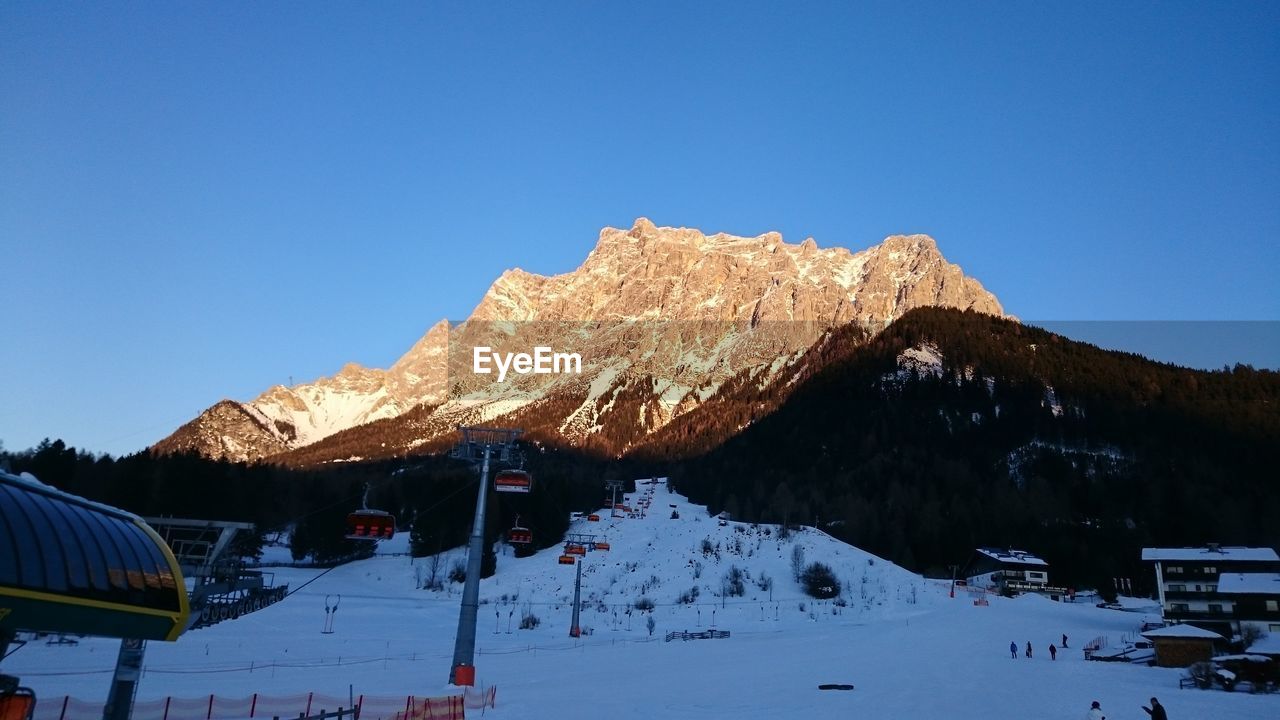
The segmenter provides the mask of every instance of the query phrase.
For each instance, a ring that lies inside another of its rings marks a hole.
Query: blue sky
[[[3,274],[0,442],[19,450],[48,435],[94,451],[140,450],[223,397],[248,400],[272,384],[333,374],[347,360],[385,368],[440,317],[463,318],[505,267],[555,274],[578,266],[603,226],[629,226],[634,218],[746,235],[770,231],[859,250],[893,233],[929,232],[947,257],[996,293],[1008,310],[1027,320],[1280,320],[1280,4],[1272,2],[978,3],[186,3],[72,4],[12,2],[0,4],[0,270]],[[1280,366],[1276,325],[1256,323],[1272,344],[1242,342],[1209,365],[1235,360]],[[1194,363],[1173,345],[1163,359]]]

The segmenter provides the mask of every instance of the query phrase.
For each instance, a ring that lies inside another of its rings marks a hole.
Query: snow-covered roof
[[[1042,566],[1048,567],[1048,563],[1026,551],[1014,549],[1004,550],[989,548],[978,548],[977,552],[1003,563],[1009,563]]]
[[[1141,633],[1144,638],[1173,638],[1196,639],[1207,639],[1220,640],[1225,639],[1220,634],[1191,625],[1185,624],[1179,624],[1156,629]]]
[[[1271,658],[1264,655],[1252,654],[1231,654],[1233,655],[1214,656],[1213,661],[1240,661],[1262,663],[1266,663],[1271,662]]]
[[[1271,656],[1275,656],[1280,655],[1280,633],[1273,632],[1257,640],[1246,649],[1251,654],[1259,654]]]
[[[1280,573],[1223,573],[1219,578],[1218,591],[1222,593],[1280,595]]]
[[[1142,553],[1142,561],[1200,561],[1209,562],[1217,560],[1242,561],[1279,561],[1280,557],[1273,548],[1256,548],[1219,546],[1213,549],[1206,547],[1168,548],[1143,548]]]

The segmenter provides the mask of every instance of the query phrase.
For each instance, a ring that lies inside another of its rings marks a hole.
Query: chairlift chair
[[[498,472],[494,477],[494,488],[496,492],[519,493],[528,494],[531,490],[533,480],[531,474],[521,469],[505,469]]]
[[[531,544],[533,540],[531,530],[519,525],[519,517],[517,514],[514,526],[508,531],[507,540],[509,544],[516,545],[527,545]]]
[[[368,499],[369,485],[365,483],[361,509],[348,514],[346,522],[347,532],[345,537],[350,540],[367,541],[375,541],[392,538],[396,532],[395,517],[389,513],[381,510],[372,509],[368,508]]]

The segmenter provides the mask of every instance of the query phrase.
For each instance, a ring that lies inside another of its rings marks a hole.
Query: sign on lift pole
[[[480,479],[471,536],[469,542],[466,580],[462,597],[454,654],[448,681],[456,685],[475,685],[474,659],[476,628],[478,617],[478,596],[484,540],[484,527],[490,467],[492,459],[507,464],[517,463],[519,457],[514,443],[523,431],[518,429],[469,427],[459,426],[463,441],[451,452],[453,457],[480,464]]]
[[[145,641],[140,639],[122,639],[114,673],[103,715],[104,720],[129,720],[132,714],[134,700],[145,654]]]

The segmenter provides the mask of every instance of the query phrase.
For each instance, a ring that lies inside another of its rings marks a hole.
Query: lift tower
[[[459,426],[462,440],[451,452],[452,457],[473,463],[479,463],[480,479],[472,530],[469,542],[466,581],[462,597],[454,654],[448,682],[457,685],[474,685],[475,674],[474,659],[476,628],[478,616],[478,597],[484,539],[484,524],[491,461],[509,467],[522,465],[522,456],[515,443],[523,430],[507,428],[488,428]]]

